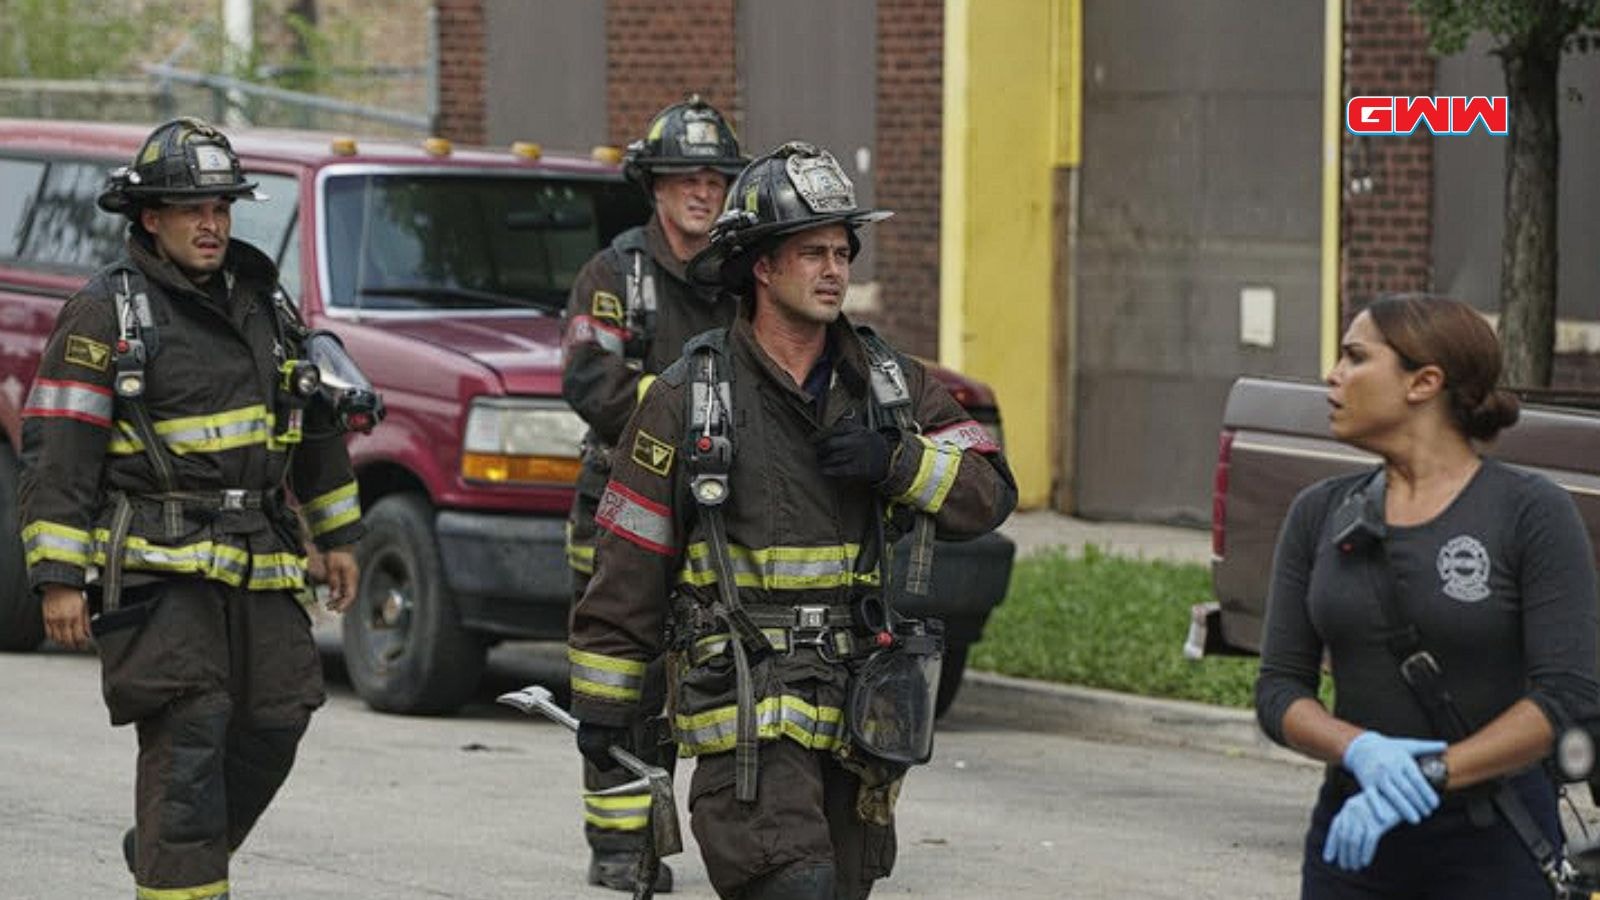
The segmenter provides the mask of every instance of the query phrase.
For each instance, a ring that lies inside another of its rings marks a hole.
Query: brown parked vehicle
[[[1278,530],[1296,494],[1318,480],[1376,465],[1378,457],[1336,441],[1329,432],[1326,386],[1318,382],[1243,377],[1232,386],[1224,413],[1213,492],[1213,602],[1195,607],[1186,654],[1258,653]],[[1487,456],[1549,476],[1572,495],[1596,545],[1600,546],[1600,401],[1600,393],[1518,389],[1523,405],[1520,421],[1484,448]]]

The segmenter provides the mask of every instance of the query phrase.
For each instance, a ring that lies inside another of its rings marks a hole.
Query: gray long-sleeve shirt
[[[1477,474],[1446,509],[1427,524],[1389,528],[1388,546],[1399,611],[1421,631],[1422,645],[1436,656],[1470,730],[1476,731],[1521,698],[1532,699],[1557,728],[1574,716],[1593,712],[1600,695],[1597,679],[1597,590],[1593,553],[1585,527],[1570,496],[1546,478],[1485,459]],[[1335,546],[1330,522],[1337,507],[1368,480],[1370,472],[1324,480],[1301,492],[1279,533],[1255,701],[1262,730],[1282,745],[1284,712],[1300,697],[1315,697],[1325,648],[1332,662],[1336,717],[1391,736],[1425,737],[1435,732],[1400,674],[1394,657],[1383,641],[1384,621],[1376,590],[1383,576],[1381,551],[1345,553]]]

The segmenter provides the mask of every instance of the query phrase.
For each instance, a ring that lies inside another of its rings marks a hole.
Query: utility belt
[[[837,663],[867,655],[873,648],[871,636],[858,625],[854,605],[825,604],[782,607],[744,607],[743,611],[766,638],[774,653],[789,655],[802,648],[813,648],[824,661]],[[729,643],[732,638],[725,629],[694,637],[687,650],[690,664],[696,667],[725,654],[731,654]]]
[[[113,612],[119,608],[124,587],[123,564],[135,510],[158,508],[167,541],[177,541],[197,527],[209,526],[215,534],[248,535],[274,531],[293,548],[298,548],[298,535],[288,532],[287,506],[282,488],[265,490],[223,489],[207,491],[171,491],[131,494],[117,491],[110,496],[112,512],[101,580],[103,610]]]

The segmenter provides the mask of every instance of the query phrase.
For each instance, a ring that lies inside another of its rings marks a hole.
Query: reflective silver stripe
[[[598,828],[615,831],[641,831],[648,825],[651,797],[649,793],[635,794],[603,795],[588,793],[584,797],[586,822]]]
[[[786,694],[779,697],[767,697],[756,706],[757,734],[764,741],[786,736],[811,749],[833,749],[839,745],[842,732],[843,714],[838,708],[812,705],[798,697]],[[737,707],[731,705],[692,715],[677,715],[676,727],[681,750],[685,755],[698,755],[729,750],[735,745],[737,731]]]
[[[296,588],[304,584],[305,572],[304,566],[299,557],[293,554],[275,554],[255,555],[251,556],[251,569],[247,590],[270,590]]]
[[[630,701],[638,700],[642,694],[645,666],[642,662],[578,650],[569,646],[570,682],[573,692],[611,700]]]
[[[201,424],[168,431],[157,425],[157,432],[172,451],[179,454],[190,452],[213,452],[266,442],[269,431],[267,421],[263,418],[234,422]]]
[[[624,354],[625,342],[623,334],[612,326],[608,326],[591,316],[579,315],[571,319],[570,338],[571,343],[592,343],[598,345],[603,351],[620,356]]]
[[[321,495],[304,505],[302,510],[313,536],[320,536],[360,519],[360,503],[356,482],[350,482],[334,490]]]
[[[598,525],[626,540],[648,550],[665,555],[673,555],[673,523],[666,507],[636,493],[613,480],[607,486],[598,506],[595,520]]]
[[[110,427],[114,406],[113,395],[109,389],[79,382],[38,379],[30,392],[22,414],[26,417],[68,417],[105,427]]]
[[[846,544],[820,547],[781,547],[751,548],[729,544],[729,553],[738,586],[770,590],[811,590],[878,582],[877,572],[855,572],[860,550],[859,545]],[[711,559],[709,544],[697,542],[687,548],[679,582],[703,587],[717,582],[717,573]]]
[[[962,457],[962,451],[953,445],[937,444],[918,434],[917,439],[922,445],[922,457],[916,478],[904,494],[899,498],[928,513],[938,513],[955,479]]]

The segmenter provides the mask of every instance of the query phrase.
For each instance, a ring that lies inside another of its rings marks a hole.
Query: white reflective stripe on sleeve
[[[673,523],[667,508],[638,494],[615,481],[611,481],[607,486],[598,506],[595,520],[598,526],[644,549],[663,555],[673,556]]]
[[[48,418],[68,418],[105,428],[110,428],[115,398],[109,388],[81,382],[41,379],[35,382],[21,415],[25,417]]]

